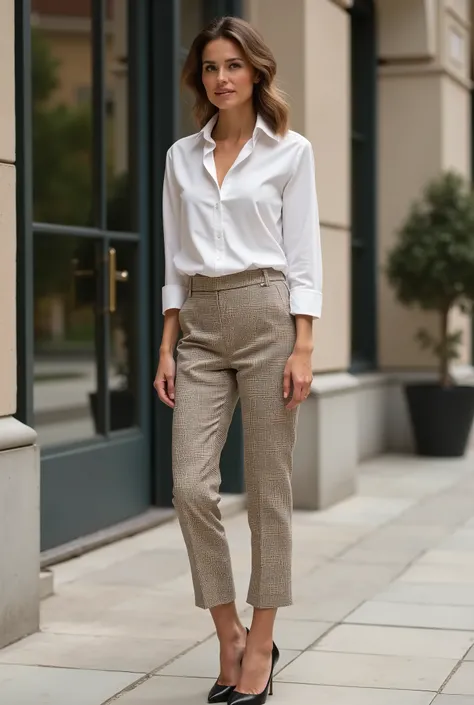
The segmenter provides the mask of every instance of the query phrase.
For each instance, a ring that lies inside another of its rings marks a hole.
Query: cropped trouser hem
[[[256,609],[278,609],[291,606],[294,604],[292,599],[270,600],[254,600],[251,598],[247,598],[246,603]],[[207,603],[195,600],[195,606],[201,609],[206,610],[212,609],[215,607],[231,603],[235,601],[236,597],[235,595],[232,597],[228,597],[211,601]]]
[[[291,597],[289,598],[285,597],[272,599],[264,598],[258,599],[254,599],[250,597],[247,597],[247,603],[253,607],[257,609],[277,609],[290,606],[294,603]]]
[[[195,606],[201,609],[208,610],[218,606],[227,604],[231,603],[235,601],[236,597],[235,593],[232,595],[228,595],[220,597],[216,597],[212,599],[206,599],[206,601],[199,599],[195,599]]]

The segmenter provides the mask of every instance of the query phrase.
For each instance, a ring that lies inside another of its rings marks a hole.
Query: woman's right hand
[[[175,404],[175,384],[176,364],[172,352],[168,352],[166,353],[161,353],[158,367],[155,379],[153,385],[156,390],[161,401],[171,408],[174,408]]]

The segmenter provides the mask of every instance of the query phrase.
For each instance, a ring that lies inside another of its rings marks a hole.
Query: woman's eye
[[[236,63],[234,63],[229,66],[232,68],[239,68],[241,67],[240,64]]]

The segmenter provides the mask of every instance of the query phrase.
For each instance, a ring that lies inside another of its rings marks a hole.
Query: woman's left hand
[[[283,390],[285,399],[289,398],[291,387],[293,385],[293,395],[286,408],[290,410],[295,408],[309,396],[310,389],[312,381],[312,355],[310,351],[300,350],[295,349],[288,359],[284,371]]]

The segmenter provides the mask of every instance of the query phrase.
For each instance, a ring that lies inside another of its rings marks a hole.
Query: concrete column
[[[15,146],[14,0],[4,0],[0,5],[0,94],[3,98],[0,113],[0,315],[1,327],[0,350],[0,648],[38,629],[39,577],[39,479],[38,454],[35,444],[36,435],[33,430],[15,420],[17,363],[16,358],[16,285]]]
[[[347,3],[324,0],[292,0],[290,13],[287,0],[247,0],[247,19],[259,29],[274,53],[278,64],[278,83],[287,94],[291,108],[291,127],[306,136],[312,143],[315,156],[324,264],[324,287],[323,318],[315,324],[314,371],[321,372],[347,370],[350,360],[350,97],[350,18],[344,7]]]
[[[350,108],[351,97],[350,76],[350,18],[346,9],[351,3],[345,0],[292,0],[290,12],[287,0],[246,0],[246,18],[259,29],[277,58],[279,84],[288,96],[291,108],[291,127],[311,140],[315,156],[324,264],[323,317],[315,325],[314,380],[311,397],[301,409],[297,448],[295,453],[294,488],[295,506],[309,508],[326,506],[351,493],[354,489],[357,458],[357,381],[346,372],[350,361]],[[344,443],[340,442],[339,430],[344,425]]]
[[[468,0],[378,0],[379,52],[381,63],[379,78],[379,148],[378,156],[379,192],[378,252],[380,265],[385,264],[387,252],[394,242],[396,231],[405,217],[413,200],[419,197],[426,182],[448,168],[455,169],[468,177],[470,173],[470,9]],[[439,327],[438,317],[424,312],[408,310],[397,303],[384,275],[379,277],[378,298],[378,326],[379,362],[382,369],[411,370],[436,368],[436,361],[431,353],[422,352],[413,337],[421,324],[437,334]],[[452,326],[463,330],[464,338],[460,363],[464,366],[470,362],[470,323],[468,318],[456,312],[453,316]]]

